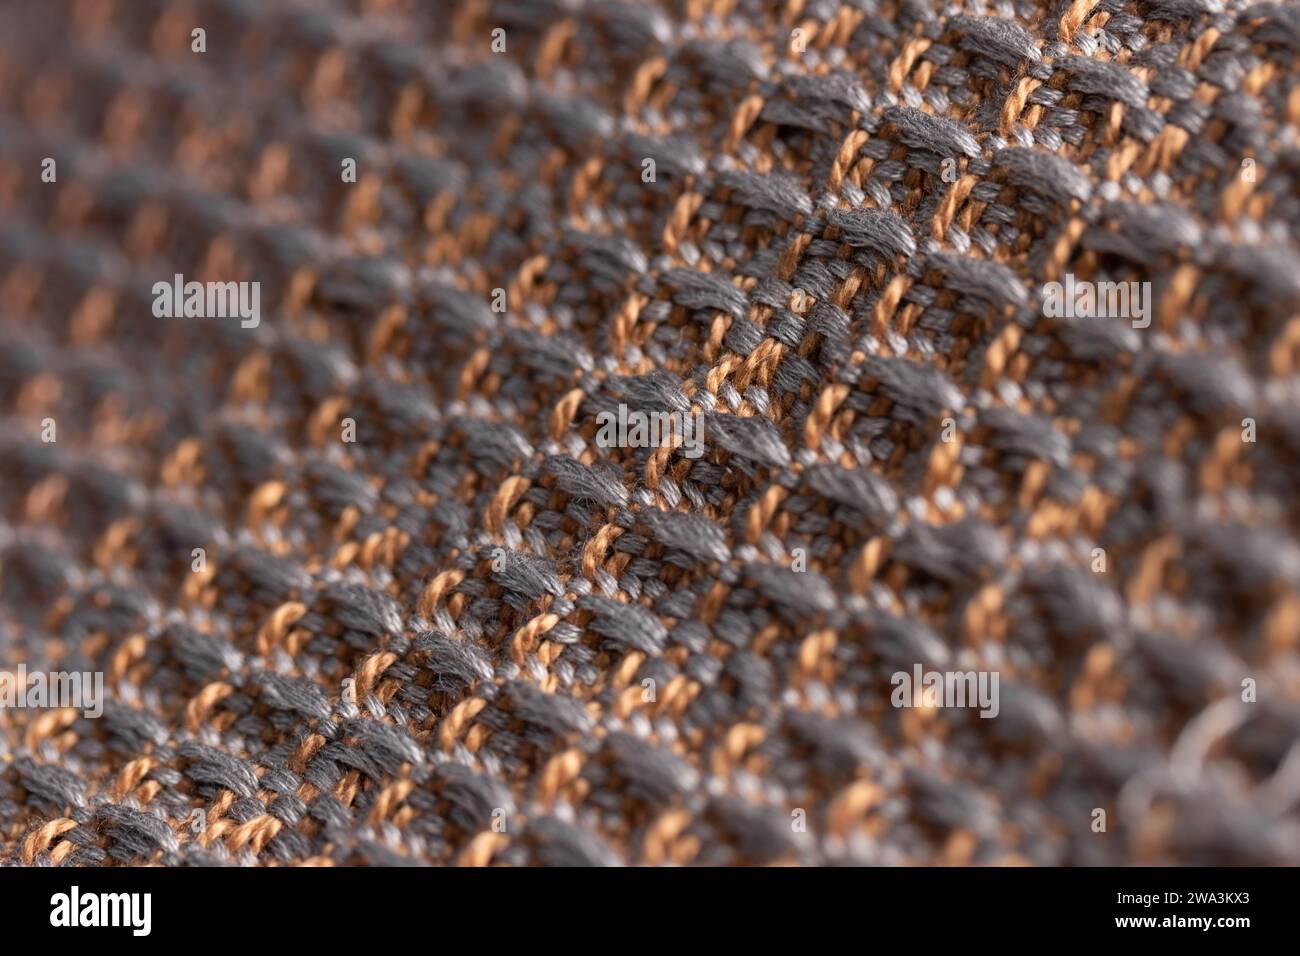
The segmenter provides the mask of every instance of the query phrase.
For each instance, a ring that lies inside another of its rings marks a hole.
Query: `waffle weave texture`
[[[12,0],[0,4],[0,667],[104,672],[105,713],[0,708],[0,863],[37,865],[178,864],[1300,864],[1300,142],[1300,7],[1233,0],[520,2]],[[173,279],[259,282],[262,321],[155,317],[152,286]],[[1000,710],[892,706],[893,675],[916,668],[998,673]],[[1150,283],[1150,320],[1046,316],[1041,290],[1065,279]],[[619,410],[699,416],[705,449],[604,447],[596,420]]]

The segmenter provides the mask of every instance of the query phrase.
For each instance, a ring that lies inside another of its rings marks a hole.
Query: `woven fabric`
[[[0,862],[30,864],[897,864],[1300,863],[1300,253],[1300,17],[1294,4],[1207,0],[849,0],[618,2],[10,0],[0,13],[0,667],[104,674],[103,715],[66,707],[0,707]],[[160,316],[155,283],[258,282],[261,318]],[[997,705],[980,710],[897,692],[899,674],[996,674]],[[636,414],[697,423],[702,444],[602,435],[602,422]],[[1133,294],[1117,315],[1101,282]]]

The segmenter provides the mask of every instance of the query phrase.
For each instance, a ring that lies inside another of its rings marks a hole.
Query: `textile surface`
[[[104,675],[102,715],[71,706],[0,706],[0,861],[9,864],[903,864],[1300,863],[1300,253],[1300,14],[1295,4],[1230,0],[789,0],[418,2],[414,0],[9,0],[0,5],[0,668]],[[172,281],[258,284],[258,321],[204,311],[159,304]],[[899,682],[931,673],[998,677],[983,710]],[[640,435],[635,421],[696,422],[701,445]]]

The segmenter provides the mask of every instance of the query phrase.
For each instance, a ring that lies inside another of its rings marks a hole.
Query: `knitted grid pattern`
[[[1300,14],[1294,4],[1232,0],[789,0],[481,0],[452,4],[396,0],[7,0],[0,11],[0,667],[104,672],[105,713],[0,708],[0,862],[28,864],[897,864],[1300,863],[1300,253]],[[152,286],[180,273],[197,281],[259,281],[262,321],[155,317]],[[893,674],[916,667],[998,673],[1001,712],[892,704]],[[1066,278],[1150,284],[1150,322],[1046,315],[1041,290]],[[618,409],[699,415],[705,449],[604,447],[596,419]]]

